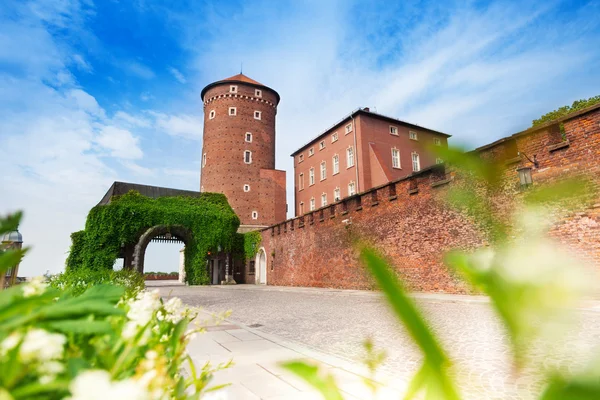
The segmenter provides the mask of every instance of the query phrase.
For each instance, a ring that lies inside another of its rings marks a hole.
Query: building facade
[[[299,216],[350,196],[407,176],[441,162],[431,151],[429,147],[438,146],[447,147],[447,140],[450,135],[371,112],[367,107],[355,111],[292,154],[294,158],[295,202],[295,215]]]
[[[222,193],[226,195],[230,204],[241,220],[240,231],[247,231],[270,225],[286,219],[285,171],[275,170],[275,125],[279,95],[276,91],[242,74],[209,84],[201,92],[204,110],[204,124],[200,187],[201,191]]]

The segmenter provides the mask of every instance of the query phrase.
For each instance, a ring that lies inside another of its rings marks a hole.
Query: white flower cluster
[[[19,350],[19,355],[20,361],[26,364],[36,363],[39,364],[38,370],[41,374],[40,381],[43,384],[50,382],[59,374],[64,371],[64,366],[61,362],[57,361],[63,359],[64,350],[64,346],[67,340],[65,336],[61,334],[53,333],[48,332],[42,329],[31,329],[23,336],[18,333],[13,333],[0,344],[0,354],[4,355],[21,343]]]
[[[150,398],[150,395],[142,383],[131,378],[119,381],[112,381],[109,372],[102,370],[89,370],[83,372],[76,377],[70,386],[71,396],[68,400],[103,400],[107,399],[114,400],[146,400]]]
[[[35,277],[29,282],[23,286],[23,297],[29,297],[39,295],[43,293],[46,289],[48,285],[44,282],[44,277]]]
[[[125,324],[122,334],[125,339],[131,339],[138,333],[140,329],[146,326],[152,319],[155,313],[161,306],[158,289],[153,291],[145,291],[141,292],[133,299],[129,301],[129,310],[127,314],[129,321]],[[148,332],[141,338],[141,345],[148,339]]]
[[[176,297],[170,299],[165,303],[164,308],[165,313],[164,315],[164,319],[169,322],[176,324],[186,317],[187,317],[189,313],[189,309],[184,307],[180,299]]]

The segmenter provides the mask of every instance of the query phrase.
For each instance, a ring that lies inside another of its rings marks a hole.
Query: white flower
[[[144,326],[151,320],[154,313],[160,306],[159,295],[158,289],[153,291],[146,291],[139,293],[135,300],[130,302],[130,308],[127,317],[138,325],[140,326]]]
[[[7,337],[0,345],[0,354],[5,354],[14,348],[18,345],[22,337],[19,333],[13,333]]]
[[[180,321],[187,316],[187,309],[184,308],[182,303],[180,299],[175,297],[168,300],[164,307],[166,314],[165,319],[170,322],[176,324]]]
[[[57,375],[63,372],[65,368],[65,367],[61,362],[55,361],[49,361],[40,365],[38,369],[41,373],[49,375]]]
[[[169,339],[169,337],[165,334],[163,334],[160,339],[160,342],[167,342]]]
[[[41,277],[35,277],[28,283],[23,286],[23,293],[24,297],[29,297],[42,294],[48,285],[44,282],[44,278],[40,276]]]
[[[41,329],[33,329],[28,331],[19,350],[20,355],[23,361],[27,362],[32,361],[48,361],[62,358],[64,345],[66,342],[66,338],[63,334],[50,333]]]
[[[70,385],[71,395],[70,400],[103,400],[107,399],[114,400],[148,400],[149,394],[145,388],[138,382],[132,379],[128,379],[121,381],[111,382],[110,375],[107,371],[99,370],[89,370],[78,375]]]
[[[122,337],[127,340],[131,339],[136,335],[138,330],[138,326],[135,322],[131,321],[128,321],[125,325],[122,332]]]

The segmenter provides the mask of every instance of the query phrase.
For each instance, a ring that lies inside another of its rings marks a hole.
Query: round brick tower
[[[216,192],[225,194],[230,204],[241,220],[241,227],[267,226],[285,220],[285,172],[275,170],[275,119],[280,98],[277,92],[242,74],[209,84],[201,92],[204,108],[204,124],[200,190],[204,192]]]

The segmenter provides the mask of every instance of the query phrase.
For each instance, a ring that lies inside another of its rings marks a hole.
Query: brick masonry
[[[444,201],[444,194],[454,185],[460,184],[462,177],[446,168],[434,167],[306,214],[262,230],[262,250],[266,253],[267,284],[282,285],[364,289],[372,287],[372,282],[360,265],[351,240],[357,237],[370,240],[388,257],[397,272],[411,290],[461,293],[467,290],[466,286],[445,267],[442,260],[444,253],[451,249],[474,249],[487,243],[485,235],[465,216],[447,206]],[[560,121],[564,124],[564,138],[557,123],[529,129],[475,150],[481,157],[494,159],[504,166],[503,190],[491,201],[507,210],[522,196],[516,169],[521,166],[532,166],[525,158],[518,156],[518,151],[532,158],[535,154],[540,166],[532,171],[534,185],[542,185],[572,174],[583,174],[591,178],[596,187],[600,187],[600,106],[595,106]],[[561,216],[550,232],[553,237],[572,251],[574,255],[599,269],[600,265],[600,198],[597,193],[587,208]]]

